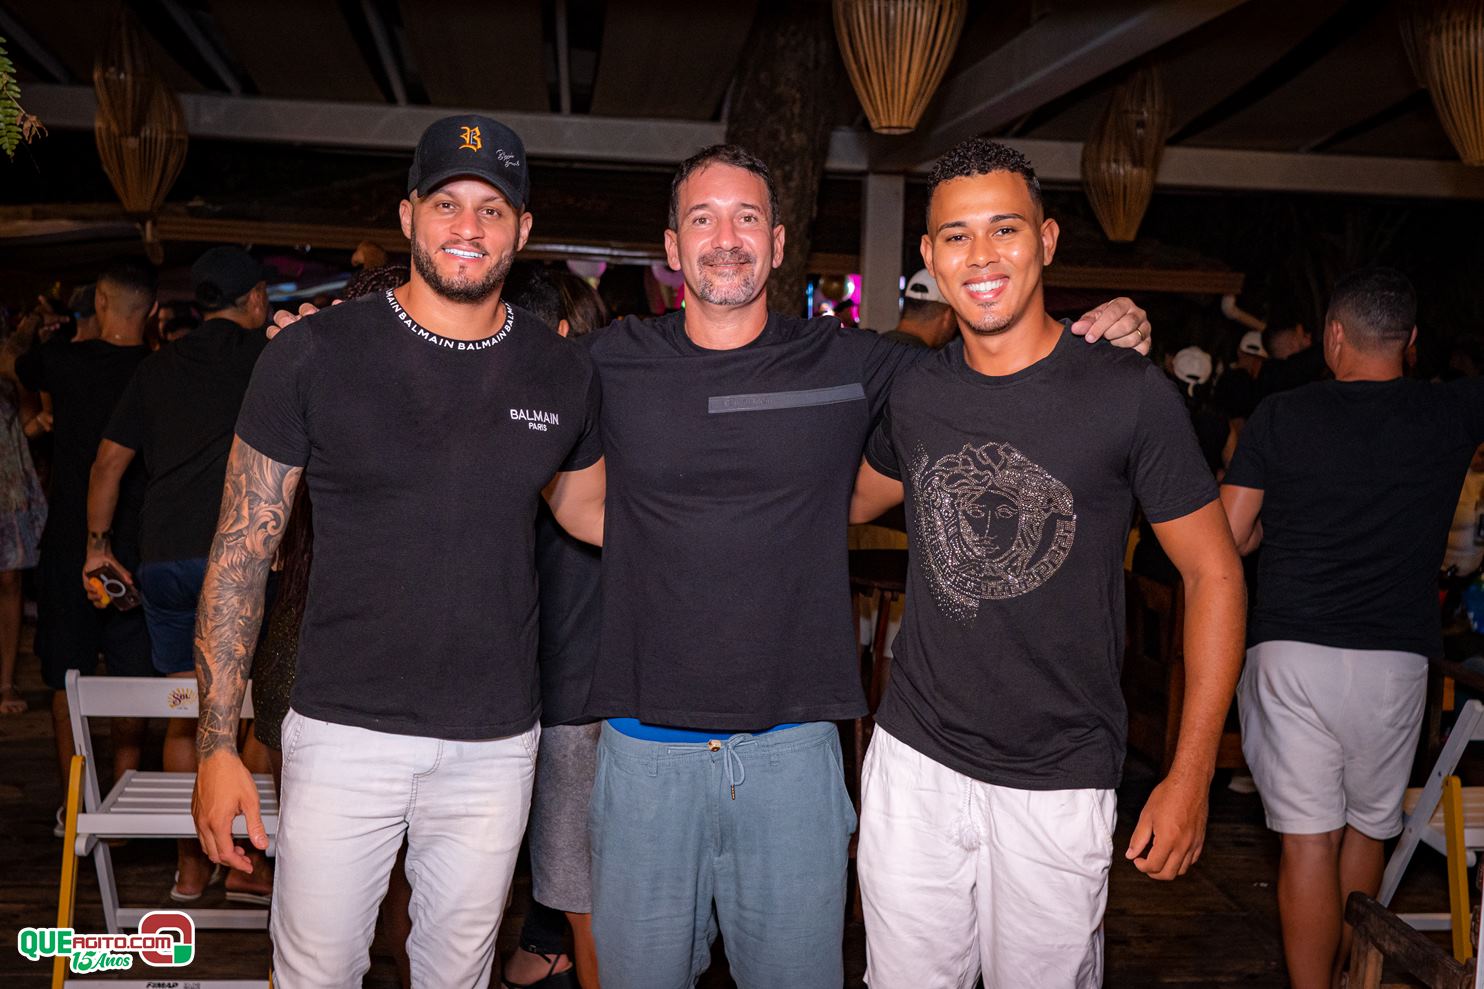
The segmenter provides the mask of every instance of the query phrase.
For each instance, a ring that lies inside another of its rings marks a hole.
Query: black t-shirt
[[[923,339],[913,334],[900,330],[895,329],[881,334],[884,338],[918,348],[928,348],[929,346]]]
[[[598,666],[587,711],[595,717],[633,717],[662,726],[751,731],[781,723],[852,718],[865,712],[848,584],[847,514],[861,451],[897,369],[932,352],[896,344],[868,331],[842,328],[832,316],[808,321],[773,313],[756,341],[735,350],[700,349],[685,333],[683,312],[650,320],[628,318],[586,338],[604,381],[603,438],[608,477],[603,569],[603,621]]]
[[[473,342],[446,339],[416,324],[389,292],[324,310],[281,332],[263,353],[236,431],[251,448],[279,463],[302,467],[314,509],[314,557],[301,632],[292,706],[306,716],[385,732],[452,739],[500,738],[528,729],[538,716],[537,587],[534,563],[535,522],[542,489],[557,472],[587,468],[599,459],[597,379],[588,356],[525,311],[506,305],[506,319],[492,336]]]
[[[1265,399],[1248,422],[1223,483],[1262,490],[1262,554],[1248,637],[1250,645],[1272,640],[1294,640],[1340,648],[1406,651],[1432,657],[1442,653],[1436,579],[1458,495],[1474,449],[1484,438],[1484,379],[1473,378],[1438,385],[1403,378],[1382,382],[1320,382]]]
[[[26,388],[51,395],[53,416],[53,453],[48,496],[49,512],[42,545],[48,550],[82,558],[86,550],[86,501],[91,469],[110,417],[138,366],[150,353],[146,346],[116,346],[97,339],[76,343],[52,339],[17,360],[17,375]],[[143,465],[132,463],[122,479],[113,526],[113,549],[127,561],[137,556],[140,512],[144,496],[145,476]]]
[[[1026,790],[1117,787],[1125,750],[1126,712],[1119,684],[1125,620],[1123,558],[1135,500],[1156,524],[1185,516],[1216,499],[1216,484],[1198,449],[1187,411],[1176,389],[1159,369],[1132,351],[1087,346],[1065,333],[1049,356],[1012,375],[984,377],[967,366],[961,340],[900,377],[865,455],[875,470],[904,482],[911,556],[904,617],[894,648],[893,676],[876,720],[902,741],[948,767],[982,781]]]
[[[1270,396],[1323,380],[1328,372],[1321,346],[1311,345],[1287,358],[1270,358],[1264,362],[1256,382],[1256,398],[1259,402]]]
[[[1258,398],[1258,384],[1251,374],[1241,368],[1233,367],[1226,370],[1216,383],[1212,397],[1212,404],[1228,417],[1245,419],[1250,416],[1256,405]]]
[[[141,519],[141,560],[149,563],[207,557],[218,519],[233,428],[255,364],[266,343],[266,334],[223,319],[212,319],[142,361],[116,407],[104,433],[105,438],[136,451],[143,462],[147,480]]]
[[[539,628],[538,645],[543,726],[590,722],[583,714],[597,660],[601,614],[601,551],[567,533],[543,503],[537,517],[535,556],[539,585]]]

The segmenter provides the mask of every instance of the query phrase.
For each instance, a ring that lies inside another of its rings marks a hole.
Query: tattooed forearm
[[[284,530],[303,469],[280,464],[260,454],[239,439],[234,439],[228,463],[221,512],[199,601],[194,641],[200,708],[197,739],[198,755],[203,758],[219,750],[235,752],[239,715],[264,607],[264,590],[273,557]]]

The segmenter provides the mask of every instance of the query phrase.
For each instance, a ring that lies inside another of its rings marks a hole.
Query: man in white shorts
[[[1384,871],[1383,842],[1402,831],[1401,805],[1423,712],[1427,658],[1441,652],[1437,575],[1458,493],[1475,448],[1484,438],[1484,380],[1432,384],[1404,378],[1404,353],[1415,337],[1416,299],[1408,279],[1389,269],[1364,269],[1342,278],[1335,287],[1323,335],[1324,358],[1335,377],[1263,399],[1248,422],[1221,489],[1236,541],[1244,553],[1263,545],[1249,636],[1248,660],[1239,690],[1244,753],[1264,804],[1268,826],[1283,836],[1277,892],[1287,965],[1293,989],[1327,989],[1349,952],[1342,921],[1344,901],[1356,890],[1375,896]]]
[[[1045,216],[1034,171],[1017,151],[977,138],[947,154],[934,168],[922,257],[959,322],[960,338],[899,375],[859,472],[850,519],[865,522],[905,497],[912,564],[892,675],[864,770],[858,861],[867,932],[867,980],[873,989],[970,989],[982,972],[986,989],[1094,987],[1102,982],[1102,923],[1128,718],[1119,686],[1124,626],[1122,558],[1136,500],[1185,582],[1187,683],[1181,735],[1170,775],[1151,793],[1125,854],[1139,870],[1160,880],[1183,874],[1201,853],[1216,747],[1240,666],[1244,601],[1240,564],[1185,405],[1161,370],[1135,353],[1066,345],[1063,324],[1045,312],[1041,271],[1054,255],[1059,228]]]

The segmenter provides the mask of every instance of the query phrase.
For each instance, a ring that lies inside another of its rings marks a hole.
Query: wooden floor
[[[1203,857],[1190,875],[1170,884],[1148,880],[1115,853],[1107,918],[1106,983],[1109,987],[1284,986],[1274,886],[1277,852],[1275,837],[1263,827],[1258,797],[1230,792],[1222,774],[1213,790],[1211,820]],[[53,815],[60,801],[44,690],[33,656],[23,654],[18,680],[33,709],[25,715],[0,718],[0,986],[43,986],[49,976],[50,964],[28,962],[13,949],[18,928],[54,924],[62,841],[52,836]],[[199,934],[196,961],[187,969],[170,971],[170,978],[252,978],[265,971],[269,941],[264,933],[206,931]],[[174,854],[168,841],[134,841],[114,854],[125,903],[167,906]],[[1447,910],[1441,857],[1422,849],[1395,903],[1402,910]],[[1117,849],[1124,848],[1139,808],[1156,780],[1151,769],[1131,757],[1120,797]],[[95,879],[87,862],[79,885],[78,931],[103,930]],[[513,906],[501,930],[500,954],[511,949],[528,894],[529,872],[520,868]],[[849,925],[845,943],[847,986],[862,986],[864,935],[860,925]],[[365,985],[395,989],[397,978],[383,941],[377,939]],[[715,963],[700,984],[708,989],[732,986],[719,944]],[[219,886],[200,905],[220,896]]]

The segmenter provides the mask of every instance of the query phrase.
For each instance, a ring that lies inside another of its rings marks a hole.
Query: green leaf
[[[24,140],[21,122],[26,111],[20,102],[21,92],[13,64],[5,50],[7,40],[0,35],[0,150],[13,159],[15,151]]]

